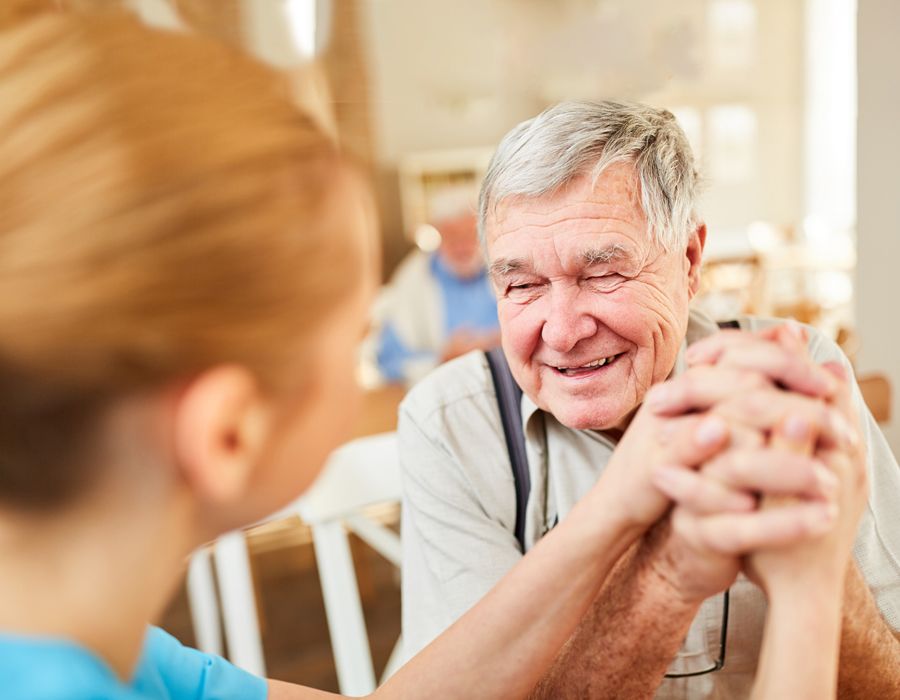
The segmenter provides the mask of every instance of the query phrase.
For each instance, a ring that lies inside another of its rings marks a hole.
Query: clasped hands
[[[771,596],[776,591],[812,586],[842,586],[857,525],[868,496],[864,449],[859,418],[852,403],[851,379],[839,363],[816,364],[809,358],[805,332],[797,324],[786,324],[760,332],[724,331],[691,346],[687,353],[688,371],[651,389],[609,463],[629,494],[641,494],[630,502],[631,516],[650,529],[641,542],[641,554],[660,581],[687,604],[695,604],[729,587],[742,570]]]

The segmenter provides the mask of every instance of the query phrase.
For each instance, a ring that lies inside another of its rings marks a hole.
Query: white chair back
[[[401,553],[399,536],[389,528],[365,516],[364,509],[377,504],[400,501],[401,493],[396,433],[392,432],[358,439],[343,445],[332,454],[318,479],[301,498],[265,521],[299,515],[311,528],[340,690],[344,695],[365,695],[373,691],[376,685],[367,632],[347,532],[352,531],[399,569]],[[214,547],[225,631],[231,661],[246,670],[264,677],[265,667],[245,539],[242,533],[234,532],[220,537]],[[222,645],[214,612],[215,598],[206,550],[198,550],[192,559],[188,577],[188,588],[198,645],[204,651],[220,654]],[[399,639],[382,676],[382,682],[398,667],[401,657],[401,643]]]

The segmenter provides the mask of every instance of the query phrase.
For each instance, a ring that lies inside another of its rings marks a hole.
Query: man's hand
[[[649,408],[642,407],[635,416],[616,448],[602,477],[610,488],[621,494],[622,507],[627,510],[629,519],[637,526],[647,528],[659,520],[670,504],[669,499],[653,487],[652,479],[656,469],[665,465],[694,468],[716,455],[729,444],[730,437],[727,423],[717,416],[691,415],[659,415]],[[733,508],[750,507],[754,502],[745,495],[737,494],[726,504]]]

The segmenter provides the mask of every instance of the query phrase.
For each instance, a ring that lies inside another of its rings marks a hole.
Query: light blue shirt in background
[[[449,339],[455,332],[465,330],[485,334],[497,331],[499,327],[496,302],[487,273],[483,270],[475,277],[464,279],[457,277],[444,263],[438,254],[432,254],[429,263],[429,269],[438,286],[443,304],[443,308],[434,312],[443,311],[445,341]],[[437,353],[431,350],[425,350],[408,347],[391,323],[387,322],[382,328],[378,342],[377,360],[380,372],[390,381],[400,381],[405,379],[404,366],[409,360],[427,358],[437,361]]]

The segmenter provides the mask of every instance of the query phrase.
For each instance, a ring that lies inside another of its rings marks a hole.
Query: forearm
[[[900,642],[882,618],[867,586],[855,563],[851,563],[847,574],[842,633],[840,648],[839,683],[839,696],[843,699],[900,697]]]
[[[683,603],[647,563],[643,542],[624,556],[597,597],[573,636],[567,642],[551,668],[532,693],[532,698],[586,697],[631,699],[652,697],[660,684],[668,667],[681,645],[699,606]]]
[[[332,693],[313,689],[290,683],[269,679],[267,700],[332,700],[343,697]]]
[[[376,697],[455,697],[506,698],[524,697],[541,677],[596,596],[607,575],[622,553],[640,534],[618,510],[622,505],[614,501],[612,489],[597,488],[572,511],[565,521],[539,542],[485,598],[396,674],[376,693]]]
[[[763,642],[757,674],[752,693],[751,700],[767,700],[771,698],[790,698],[794,700],[825,700],[835,697],[837,688],[838,658],[841,633],[842,586],[829,582],[813,582],[807,586],[800,581],[790,581],[787,588],[776,589],[770,596]]]

